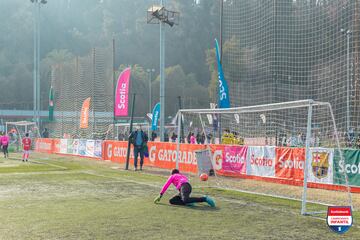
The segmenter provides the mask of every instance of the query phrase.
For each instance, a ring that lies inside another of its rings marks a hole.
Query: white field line
[[[30,160],[26,163],[29,163],[42,164],[52,166],[60,169],[67,170],[68,170],[68,168],[58,165],[49,163],[36,161],[32,160]],[[10,158],[13,159],[17,160],[21,162],[23,160],[20,158]]]

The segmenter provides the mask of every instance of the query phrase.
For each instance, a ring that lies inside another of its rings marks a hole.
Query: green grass
[[[48,160],[44,160],[45,155],[37,155],[37,164],[21,162],[14,160],[0,162],[0,239],[189,239],[345,239],[360,239],[360,231],[357,225],[342,237],[331,232],[323,219],[300,215],[300,202],[209,188],[195,188],[195,195],[208,194],[214,197],[217,202],[217,208],[211,208],[204,204],[200,204],[195,207],[185,207],[169,206],[168,199],[176,191],[170,190],[158,205],[154,205],[153,200],[167,176],[111,169],[115,164],[91,160],[53,156]],[[313,204],[314,209],[324,208]],[[355,220],[360,217],[356,211]]]

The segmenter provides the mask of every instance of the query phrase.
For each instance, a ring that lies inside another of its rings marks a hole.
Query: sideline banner
[[[102,140],[96,140],[95,143],[94,152],[94,156],[97,157],[101,157],[102,155]]]
[[[360,150],[347,149],[343,149],[342,151],[345,162],[342,162],[338,153],[338,151],[335,152],[334,163],[334,183],[337,184],[345,184],[345,177],[344,173],[346,173],[348,177],[349,183],[349,185],[358,186],[360,186]]]
[[[144,164],[161,168],[171,169],[176,167],[176,156],[177,154],[176,149],[177,145],[172,143],[156,142],[149,142],[148,145],[149,153],[149,157],[144,159]],[[197,164],[195,152],[197,150],[205,149],[205,145],[200,145],[180,144],[179,163],[179,170],[181,171],[197,173]],[[104,148],[104,160],[110,160],[114,162],[125,163],[126,159],[127,147],[127,142],[121,141],[105,141]],[[130,157],[131,165],[133,162],[133,151],[131,148]]]
[[[53,153],[53,139],[47,138],[37,138],[35,142],[35,151],[44,153],[48,153],[49,154]]]
[[[75,155],[79,155],[79,148],[78,150],[79,146],[79,139],[74,139],[73,142],[73,154]]]
[[[94,157],[95,144],[95,140],[88,140],[87,139],[86,144],[85,156]]]
[[[268,177],[274,177],[275,175],[275,147],[271,146],[260,146],[256,147],[248,147],[247,166],[247,175],[261,176]]]
[[[246,174],[246,160],[248,147],[246,146],[225,146],[223,153],[222,170],[226,172],[231,172],[243,174]]]
[[[84,156],[86,156],[86,144],[87,140],[83,139],[80,139],[79,141],[79,145],[78,149],[79,155]]]
[[[67,153],[67,147],[68,139],[60,139],[60,153],[65,154]]]
[[[275,170],[275,176],[281,178],[299,180],[303,180],[304,176],[304,171],[305,149],[303,148],[278,147],[277,147],[276,147]]]
[[[333,149],[321,148],[310,148],[310,153],[311,159],[312,160],[307,163],[308,171],[308,180],[309,182],[320,183],[332,184],[333,182],[333,155],[334,151]]]

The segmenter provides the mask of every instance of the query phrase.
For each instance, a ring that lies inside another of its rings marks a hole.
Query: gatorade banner
[[[176,167],[177,145],[172,143],[156,142],[148,142],[149,157],[144,159],[144,164],[161,168],[171,169]],[[180,171],[188,172],[197,173],[197,161],[195,151],[205,149],[205,145],[200,145],[180,144],[179,163],[179,167]],[[127,147],[127,142],[119,141],[105,141],[103,152],[104,151],[103,156],[105,160],[110,160],[114,162],[125,163],[126,159]],[[130,164],[133,164],[133,151],[131,148],[130,153]]]
[[[85,129],[88,128],[89,111],[90,106],[90,102],[91,98],[90,97],[85,100],[84,100],[81,111],[80,122],[80,127],[81,129]]]
[[[350,149],[343,149],[342,152],[344,160],[345,161],[341,161],[338,151],[335,152],[334,163],[335,172],[334,175],[334,183],[337,184],[345,184],[345,173],[347,174],[349,182],[349,185],[360,186],[360,150]]]
[[[128,111],[129,85],[130,81],[131,69],[130,68],[126,68],[119,76],[116,87],[115,102],[114,110],[115,116],[116,117],[121,117],[128,116]]]
[[[274,177],[275,175],[275,147],[271,146],[267,146],[251,147],[252,146],[248,147],[247,169],[247,174],[249,175],[269,177]]]
[[[332,184],[333,182],[333,157],[334,151],[333,149],[321,148],[310,148],[310,155],[311,159],[312,160],[307,163],[308,171],[308,182]]]
[[[219,100],[219,108],[229,108],[230,106],[230,99],[228,87],[223,71],[220,59],[221,55],[220,54],[219,47],[217,39],[215,39],[215,43],[216,57],[218,69],[218,80],[219,86],[218,90]]]
[[[243,174],[246,174],[246,160],[248,147],[246,146],[225,146],[225,148],[223,152],[222,166],[222,170],[225,171]]]
[[[276,149],[275,168],[275,176],[281,178],[299,180],[303,180],[304,173],[303,173],[305,162],[305,149],[303,148],[295,148],[281,147],[277,147]]]

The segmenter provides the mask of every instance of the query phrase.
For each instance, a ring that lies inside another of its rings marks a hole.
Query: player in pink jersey
[[[181,174],[180,173],[178,169],[173,169],[170,176],[167,181],[162,188],[161,192],[157,198],[155,198],[154,203],[158,203],[170,185],[172,184],[176,187],[179,192],[180,193],[174,196],[169,200],[170,204],[177,205],[192,205],[197,202],[207,202],[211,207],[215,207],[215,203],[213,199],[207,196],[203,197],[190,197],[191,192],[192,188],[186,176]]]
[[[10,157],[9,156],[8,150],[9,140],[10,142],[9,136],[5,133],[1,138],[1,143],[5,159],[6,158]]]
[[[30,148],[31,148],[31,138],[30,140],[29,135],[27,132],[25,135],[25,138],[22,139],[23,151],[23,155],[22,159],[23,163],[24,161],[28,161]]]

